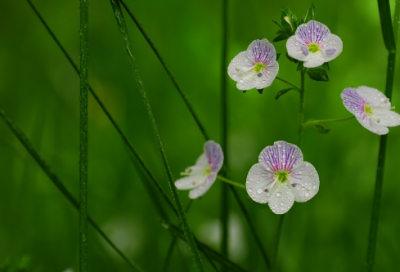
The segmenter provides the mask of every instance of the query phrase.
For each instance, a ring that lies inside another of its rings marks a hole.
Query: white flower
[[[380,135],[387,134],[389,131],[387,127],[391,127],[400,125],[400,116],[397,112],[391,111],[391,104],[388,98],[381,92],[376,89],[364,86],[361,86],[357,88],[346,88],[341,94],[344,106],[352,113],[353,113],[362,126],[374,133]]]
[[[326,62],[333,60],[343,51],[343,42],[339,37],[331,33],[327,26],[317,21],[312,20],[299,26],[296,31],[295,35],[289,38],[286,45],[289,56],[304,62],[304,67],[310,68],[319,66]]]
[[[309,163],[303,161],[303,155],[300,149],[295,145],[282,141],[278,141],[272,146],[268,146],[259,154],[259,163],[253,165],[248,174],[246,182],[246,189],[249,195],[255,202],[262,203],[268,203],[272,211],[277,214],[282,214],[287,212],[292,206],[294,202],[305,202],[312,198],[319,190],[319,177],[315,168]]]
[[[218,144],[213,141],[207,141],[204,146],[204,152],[197,160],[195,165],[187,168],[184,174],[188,176],[175,181],[175,186],[181,190],[186,190],[191,189],[189,196],[191,199],[195,199],[205,194],[216,180],[218,172],[222,168],[224,158],[222,150],[219,144]]]
[[[231,62],[228,67],[228,75],[234,80],[238,82],[237,87],[239,90],[262,89],[271,85],[279,70],[279,65],[276,59],[276,52],[274,46],[266,39],[261,40],[256,40],[251,43],[246,51],[239,53]]]

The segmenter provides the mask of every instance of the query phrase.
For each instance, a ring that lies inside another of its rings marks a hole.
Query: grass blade
[[[171,172],[168,160],[166,156],[160,136],[145,89],[137,66],[133,55],[127,28],[124,19],[118,0],[110,0],[117,23],[130,61],[132,66],[135,79],[137,83],[147,110],[149,117],[158,145],[168,178],[168,182],[176,205],[179,217],[184,229],[185,236],[197,271],[204,271],[202,261],[193,236],[188,223],[176,188],[174,184],[174,179]]]
[[[159,183],[152,174],[132,145],[106,107],[89,83],[89,90],[103,111],[119,134],[131,153],[135,158],[138,163],[145,173],[150,179],[166,201],[167,203],[177,216],[176,209]],[[64,55],[77,73],[80,76],[80,72],[78,66],[74,62],[66,50],[50,28],[44,19],[36,8],[31,1],[32,0],[27,0],[28,3],[41,22]]]
[[[142,25],[138,21],[129,7],[124,0],[118,0],[122,5],[131,18],[134,22],[153,51],[159,60],[161,64],[165,70],[172,81],[177,90],[187,107],[204,137],[206,141],[210,139],[206,131],[199,118],[195,112],[187,97],[177,81],[171,70],[169,68],[157,49],[145,31]]]
[[[50,167],[49,165],[42,157],[27,137],[13,121],[6,115],[4,111],[0,109],[0,115],[5,122],[17,138],[27,151],[34,159],[56,187],[69,202],[79,211],[79,206],[78,202],[67,189],[62,182]],[[100,235],[135,271],[140,272],[144,271],[135,263],[127,258],[114,244],[100,228],[93,219],[88,216],[89,222]]]
[[[87,229],[88,221],[87,217],[88,211],[87,201],[88,191],[88,0],[80,0],[80,81],[80,94],[79,98],[80,104],[80,143],[79,174],[80,178],[79,180],[80,202],[79,239],[79,254],[80,272],[86,272],[88,269],[87,259],[88,257],[87,241],[88,237]]]
[[[387,135],[382,135],[380,139],[377,170],[371,219],[367,255],[367,271],[372,272],[374,266],[379,220],[379,215],[382,192],[384,174],[387,142]],[[380,18],[382,27],[382,31],[386,47],[388,51],[388,59],[386,81],[385,94],[390,100],[392,97],[392,92],[393,88],[396,54],[395,37],[397,37],[398,26],[395,26],[396,33],[393,33],[393,29],[391,19],[389,0],[378,0]],[[395,15],[393,22],[398,25],[399,17],[400,1],[396,0]]]

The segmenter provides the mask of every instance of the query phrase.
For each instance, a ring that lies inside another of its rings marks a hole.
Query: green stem
[[[156,187],[167,203],[177,216],[178,216],[176,209],[169,198],[164,190],[141,158],[132,145],[115,120],[93,88],[89,85],[89,90],[91,94],[92,94],[96,101],[119,134],[126,145],[137,161],[140,166],[143,170],[149,177],[155,187]],[[35,13],[52,38],[74,69],[79,76],[80,72],[78,66],[74,63],[72,59],[48,25],[44,19],[30,0],[26,0]]]
[[[296,91],[301,92],[301,89],[296,86],[295,85],[291,83],[286,80],[283,79],[279,77],[276,77],[276,79],[281,81],[289,85],[295,89]]]
[[[88,269],[87,259],[88,255],[87,249],[88,229],[87,225],[88,221],[88,209],[87,205],[88,185],[88,0],[80,0],[80,80],[80,98],[79,96],[80,104],[80,154],[79,167],[80,179],[79,183],[80,197],[80,209],[79,232],[79,254],[80,272],[86,272]]]
[[[228,131],[228,101],[226,69],[227,65],[227,49],[228,33],[227,29],[228,25],[227,18],[227,0],[222,0],[222,37],[221,60],[221,111],[222,136],[221,145],[224,152],[224,158],[225,170],[228,165],[228,139],[227,135]],[[228,256],[228,231],[229,203],[228,188],[227,184],[222,184],[221,189],[221,209],[220,213],[221,229],[221,251],[223,256]],[[222,271],[227,271],[226,267],[222,267]],[[226,175],[228,171],[224,171]]]
[[[325,123],[335,122],[339,122],[353,119],[355,116],[354,115],[344,118],[332,119],[314,120],[308,121],[304,123],[303,124],[303,129],[307,127],[312,126],[316,124]]]
[[[304,121],[304,107],[305,107],[304,103],[305,99],[304,100],[305,88],[305,76],[306,70],[302,68],[301,73],[301,88],[299,92],[300,94],[299,106],[298,121],[298,128],[297,145],[299,148],[301,147],[303,131],[304,127],[303,125]],[[277,259],[279,248],[280,240],[286,214],[284,214],[280,216],[278,224],[277,237],[274,249],[275,254],[274,255],[272,267],[275,268],[276,266]]]
[[[79,212],[80,207],[78,202],[72,195],[51,168],[47,162],[46,162],[27,137],[15,123],[6,115],[4,111],[0,109],[0,115],[17,138],[27,151],[33,158],[48,177],[54,185],[62,194],[74,207]],[[95,221],[89,216],[88,217],[89,222],[100,235],[135,271],[140,272],[144,271],[135,263],[130,261],[113,243],[99,227]]]
[[[219,175],[218,174],[217,178],[224,182],[240,188],[245,189],[246,189],[245,185],[232,181],[223,177]]]
[[[204,271],[202,261],[196,244],[184,211],[176,188],[174,184],[174,180],[164,148],[153,114],[149,101],[147,97],[147,93],[145,89],[134,57],[132,53],[132,49],[126,25],[118,0],[111,0],[111,3],[118,26],[130,61],[133,69],[133,73],[144,103],[156,138],[168,179],[169,186],[173,196],[180,220],[183,226],[184,232],[188,243],[189,249],[192,255],[197,271]]]
[[[394,21],[395,26],[393,28],[390,18],[391,15],[390,10],[390,5],[388,0],[378,0],[379,12],[382,29],[385,45],[388,51],[388,59],[386,81],[385,94],[389,99],[392,98],[396,55],[396,40],[398,28],[399,15],[400,1],[396,1]],[[367,271],[372,272],[374,267],[375,255],[379,221],[379,215],[382,192],[384,174],[387,140],[387,135],[381,135],[380,140],[378,158],[378,162],[374,195],[372,210],[367,256]]]
[[[143,27],[134,15],[129,7],[124,0],[118,0],[123,6],[131,18],[134,22],[145,39],[159,60],[161,64],[165,70],[172,81],[177,90],[187,107],[204,137],[206,141],[210,139],[206,131],[199,118],[195,112],[186,95],[178,83],[174,75],[167,65],[156,47],[145,31]]]

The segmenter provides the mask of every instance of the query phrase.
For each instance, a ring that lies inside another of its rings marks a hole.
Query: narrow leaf
[[[272,20],[273,23],[277,25],[280,29],[283,29],[281,25],[277,22],[274,20]]]
[[[324,68],[320,67],[315,67],[317,68],[307,68],[307,73],[312,80],[319,81],[329,81],[329,77],[327,72]]]
[[[391,16],[390,5],[389,0],[378,0],[379,15],[380,17],[381,27],[385,45],[388,51],[392,51],[396,50],[395,37],[393,30],[392,20]]]
[[[287,93],[291,90],[294,90],[294,88],[290,87],[286,88],[285,88],[281,90],[276,94],[275,99],[277,100],[282,96]]]
[[[306,23],[311,20],[314,20],[315,18],[315,4],[313,3],[308,9],[306,13],[303,18],[302,22],[305,23]]]
[[[281,55],[281,53],[277,53],[276,56],[276,61],[278,61]]]
[[[286,40],[289,36],[285,34],[280,34],[282,35],[279,35],[273,39],[273,42],[278,42],[284,40]]]
[[[318,132],[322,134],[326,134],[329,133],[330,130],[331,129],[326,126],[322,124],[315,124],[314,126],[317,128]]]

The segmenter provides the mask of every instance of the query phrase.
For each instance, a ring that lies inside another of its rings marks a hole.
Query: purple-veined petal
[[[237,81],[241,80],[244,75],[253,70],[253,62],[248,58],[247,53],[248,52],[244,51],[235,56],[234,58],[230,63],[228,67],[228,74],[233,80]]]
[[[202,196],[203,195],[208,191],[215,181],[217,176],[217,174],[216,173],[212,173],[206,177],[203,183],[196,187],[192,190],[189,193],[189,198],[194,199],[195,199]]]
[[[217,173],[221,168],[223,164],[223,162],[224,156],[222,151],[221,146],[213,141],[207,141],[204,146],[204,153],[205,153],[208,160],[208,164],[210,165],[211,169],[212,172]]]
[[[273,146],[268,146],[261,151],[259,158],[259,164],[269,171],[274,172],[281,170],[285,170],[290,171],[303,163],[303,155],[300,149],[295,145],[288,143],[284,141],[275,142]]]
[[[389,100],[383,93],[378,90],[377,89],[365,86],[361,86],[357,88],[357,92],[363,99],[365,101],[370,105],[371,105],[373,109],[389,109],[391,108],[391,104]]]
[[[293,205],[294,201],[294,196],[287,184],[282,184],[276,188],[272,194],[269,200],[268,204],[272,211],[276,214],[283,214],[287,212]]]
[[[357,89],[353,88],[347,88],[341,93],[341,97],[343,101],[343,103],[347,110],[348,110],[352,113],[357,117],[363,117],[364,115],[364,105],[365,103],[363,98],[357,91]]]
[[[393,111],[389,110],[383,110],[379,109],[374,111],[374,117],[375,117],[379,120],[379,124],[389,127],[399,126],[400,124],[400,115],[397,113]]]
[[[180,190],[186,190],[194,188],[205,182],[206,178],[206,176],[204,175],[200,175],[196,174],[198,175],[190,175],[177,180],[176,182],[175,180],[175,186]]]
[[[305,44],[301,41],[298,40],[296,36],[291,36],[288,40],[286,44],[287,52],[288,50],[288,55],[298,60],[303,61],[307,60],[307,59],[310,54],[304,54],[302,47],[305,47]]]
[[[389,131],[387,127],[375,121],[376,120],[366,115],[362,116],[364,117],[360,117],[356,116],[357,119],[361,125],[370,131],[376,134],[381,135],[387,134]]]
[[[274,64],[276,61],[276,51],[273,45],[266,39],[261,39],[263,40],[256,40],[251,43],[248,48],[247,51],[248,58],[254,62],[254,63],[261,62],[268,66]]]
[[[325,61],[326,62],[327,62],[334,59],[338,56],[340,55],[343,50],[343,44],[342,40],[336,35],[332,34],[328,37],[330,38],[323,44],[323,49],[325,53],[324,57]]]
[[[272,186],[274,181],[274,174],[266,170],[259,164],[255,164],[250,169],[246,179],[246,188],[247,192],[252,199],[256,202],[261,203],[267,203],[270,197],[273,190]]]
[[[305,202],[312,198],[318,192],[319,188],[319,177],[317,172],[313,165],[305,161],[302,165],[292,171],[289,183],[289,185],[294,196],[296,202]]]
[[[326,42],[327,41],[328,41],[330,35],[330,31],[327,26],[321,23],[314,20],[312,20],[307,23],[300,25],[297,29],[295,35],[298,39],[306,44],[313,43],[321,44]]]

